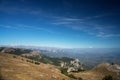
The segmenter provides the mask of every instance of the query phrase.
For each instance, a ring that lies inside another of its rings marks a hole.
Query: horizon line
[[[44,46],[32,45],[0,45],[0,47],[30,47],[34,48],[32,47],[37,48],[54,48],[67,49],[80,49],[84,48],[91,49],[98,49],[102,48],[100,49],[104,48],[108,49],[115,48],[120,48],[120,47],[74,47],[76,48],[72,47],[59,47],[55,46],[57,47],[53,46]]]

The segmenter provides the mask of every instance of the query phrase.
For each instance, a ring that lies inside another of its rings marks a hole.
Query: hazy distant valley
[[[38,48],[34,47],[25,47],[23,48],[27,48],[41,53],[48,56],[53,57],[59,57],[57,58],[65,57],[76,58],[80,59],[80,60],[84,65],[86,69],[90,69],[99,64],[103,62],[106,62],[118,64],[120,65],[120,49],[118,48],[88,48],[72,49],[57,48],[45,47],[36,47]]]
[[[66,57],[70,58],[74,58],[75,60],[75,58],[79,59],[86,69],[90,69],[99,64],[105,62],[113,63],[118,64],[120,65],[120,49],[118,48],[87,48],[71,49],[60,48],[48,47],[43,47],[27,46],[11,46],[14,48],[21,48],[26,49],[37,52],[41,54],[45,55],[49,57],[58,58]]]

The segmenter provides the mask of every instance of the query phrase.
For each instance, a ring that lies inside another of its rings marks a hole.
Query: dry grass
[[[6,80],[69,80],[71,79],[66,76],[62,74],[61,73],[56,67],[55,69],[55,66],[48,64],[39,63],[41,64],[39,65],[37,65],[33,63],[28,62],[25,60],[30,60],[19,56],[11,55],[13,54],[0,53],[0,68],[2,77]]]
[[[120,74],[118,76],[115,72],[109,71],[107,68],[110,66],[107,64],[103,64],[105,63],[101,64],[97,66],[91,70],[83,72],[77,73],[71,73],[73,74],[77,77],[80,77],[84,80],[102,80],[103,77],[109,75],[111,75],[114,79],[114,80],[118,79],[116,80],[120,80]],[[119,79],[116,78],[118,78],[119,76]],[[111,64],[111,66],[112,66],[112,65]]]

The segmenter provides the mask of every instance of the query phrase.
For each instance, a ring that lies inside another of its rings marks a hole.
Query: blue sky
[[[0,0],[0,45],[23,45],[42,46],[53,47],[72,48],[120,48],[120,4],[119,0]]]

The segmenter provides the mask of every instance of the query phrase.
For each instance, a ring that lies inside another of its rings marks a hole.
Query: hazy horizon
[[[34,45],[0,45],[0,47],[19,47],[17,48],[24,47],[22,48],[26,47],[37,48],[43,47],[44,48],[52,48],[65,49],[119,49],[120,47],[71,47],[73,46],[69,47],[64,47],[50,46],[44,46],[36,45],[38,46]]]

